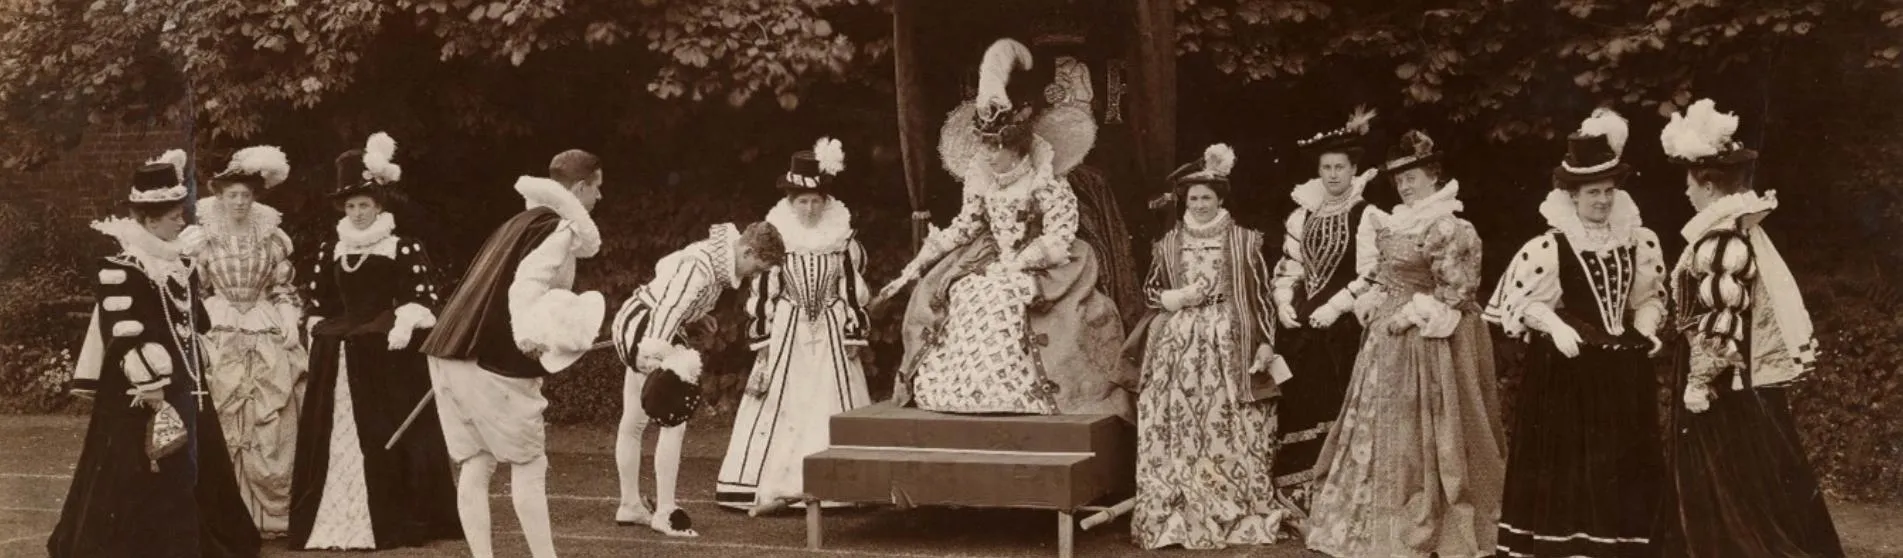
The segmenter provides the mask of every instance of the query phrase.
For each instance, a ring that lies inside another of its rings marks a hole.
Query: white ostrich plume
[[[1601,136],[1606,137],[1616,157],[1622,156],[1629,134],[1629,125],[1627,120],[1610,108],[1602,107],[1595,110],[1581,125],[1577,133],[1583,136]]]
[[[290,170],[287,157],[283,151],[275,146],[261,145],[242,149],[234,153],[225,171],[256,175],[263,178],[265,188],[271,188],[283,182],[288,176]]]
[[[665,353],[661,362],[661,368],[673,371],[682,380],[688,383],[697,384],[703,366],[701,355],[697,350],[676,345]]]
[[[147,164],[166,164],[172,166],[177,180],[180,184],[184,183],[184,177],[186,165],[188,161],[188,155],[184,150],[178,149],[173,149],[165,152],[158,157],[148,161]]]
[[[364,148],[363,162],[365,167],[364,178],[382,184],[397,182],[401,177],[401,166],[392,162],[397,147],[394,139],[386,132],[378,132],[369,137]]]
[[[1016,40],[1004,38],[993,43],[986,51],[980,69],[976,105],[982,107],[993,104],[1010,107],[1011,102],[1005,90],[1013,69],[1031,69],[1033,62],[1032,54],[1026,46]]]
[[[1687,161],[1693,161],[1720,154],[1732,145],[1732,136],[1738,128],[1739,120],[1735,114],[1717,112],[1715,102],[1710,99],[1701,99],[1693,104],[1683,113],[1675,113],[1661,131],[1661,144],[1666,156]]]
[[[838,140],[828,137],[823,137],[815,143],[813,150],[821,172],[830,175],[836,175],[844,170],[845,166],[844,160],[845,156],[842,143]]]
[[[1225,177],[1229,175],[1235,163],[1236,157],[1235,153],[1229,145],[1219,143],[1207,147],[1203,156],[1203,171],[1212,175]]]

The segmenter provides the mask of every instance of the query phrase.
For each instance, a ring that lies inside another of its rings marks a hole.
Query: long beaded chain
[[[180,323],[175,314],[175,308],[172,302],[181,298],[175,295],[169,281],[165,278],[147,276],[155,285],[164,299],[160,305],[170,334],[179,348],[184,366],[192,379],[196,388],[191,394],[202,399],[207,398],[209,392],[204,383],[198,360],[199,356],[199,348],[195,342],[195,317],[189,308],[190,298],[193,294],[187,277],[187,285],[183,287],[183,298],[187,305],[187,315],[183,321],[189,329],[183,337],[174,324]]]

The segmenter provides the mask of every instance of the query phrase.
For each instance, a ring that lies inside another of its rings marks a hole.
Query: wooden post
[[[1058,548],[1059,558],[1072,558],[1073,554],[1074,533],[1075,523],[1073,512],[1069,510],[1058,510]]]
[[[807,548],[811,550],[819,550],[822,545],[821,516],[821,501],[816,498],[809,497],[805,499],[806,513]]]

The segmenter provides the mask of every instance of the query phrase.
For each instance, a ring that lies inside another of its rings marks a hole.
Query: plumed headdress
[[[1563,160],[1552,172],[1558,185],[1578,185],[1623,176],[1630,173],[1632,168],[1621,159],[1629,136],[1629,125],[1626,119],[1610,108],[1601,107],[1595,110],[1568,139],[1568,150]]]
[[[135,171],[132,178],[132,184],[127,201],[136,204],[158,204],[180,202],[188,196],[188,191],[185,181],[185,172],[189,158],[184,150],[173,149],[167,151],[158,157],[148,161]]]
[[[788,171],[779,180],[776,186],[789,195],[801,192],[816,192],[824,194],[828,193],[827,188],[840,172],[845,169],[843,145],[839,140],[828,137],[822,137],[815,144],[812,149],[798,152],[791,157]]]
[[[1661,131],[1661,143],[1664,153],[1676,163],[1693,167],[1714,167],[1746,164],[1756,159],[1757,153],[1733,139],[1739,125],[1739,119],[1735,114],[1718,112],[1712,99],[1700,99],[1681,113],[1675,113]]]

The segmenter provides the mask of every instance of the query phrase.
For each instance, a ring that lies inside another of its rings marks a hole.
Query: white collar
[[[393,238],[393,231],[395,226],[393,214],[383,211],[369,227],[360,229],[351,224],[348,217],[341,218],[336,225],[338,243],[334,250],[338,256],[348,253],[357,253],[371,251]]]
[[[1631,245],[1634,240],[1634,234],[1643,224],[1639,210],[1627,192],[1620,190],[1615,190],[1613,204],[1606,224],[1611,228],[1610,245],[1597,245],[1585,232],[1585,225],[1579,217],[1576,205],[1568,193],[1559,189],[1552,189],[1539,207],[1540,214],[1546,219],[1548,225],[1564,234],[1575,250],[1580,252],[1599,251],[1612,248],[1620,248]]]
[[[789,253],[800,253],[813,254],[838,252],[853,234],[850,221],[852,216],[846,205],[835,198],[828,196],[828,200],[820,215],[819,222],[812,226],[806,225],[798,216],[788,200],[782,198],[769,212],[765,220],[779,231]]]
[[[1350,190],[1339,198],[1330,199],[1325,187],[1319,177],[1313,178],[1295,187],[1290,197],[1301,207],[1312,213],[1319,213],[1344,207],[1361,200],[1366,187],[1378,173],[1371,168],[1352,178]]]
[[[1738,218],[1749,214],[1768,213],[1778,207],[1775,190],[1761,196],[1754,191],[1749,191],[1728,195],[1714,201],[1694,216],[1681,230],[1681,234],[1687,241],[1695,241],[1708,231],[1719,229],[1729,229],[1735,227]]]
[[[126,253],[131,256],[154,278],[171,277],[183,279],[187,269],[181,259],[182,246],[177,240],[169,241],[160,239],[134,219],[115,217],[93,222],[91,228],[115,239]]]
[[[1457,181],[1451,179],[1443,187],[1426,197],[1411,204],[1397,205],[1385,224],[1393,231],[1403,233],[1411,232],[1449,215],[1462,211],[1465,205],[1457,199],[1459,188]]]
[[[1197,222],[1194,214],[1185,212],[1182,222],[1184,227],[1188,231],[1201,234],[1217,229],[1228,224],[1230,216],[1229,211],[1225,208],[1219,208],[1217,213],[1212,216],[1208,221]]]
[[[599,252],[601,241],[600,232],[588,211],[568,188],[553,180],[537,177],[523,176],[518,178],[514,188],[524,199],[526,209],[534,209],[538,207],[548,207],[568,223],[576,238],[570,249],[573,255],[580,258],[592,257]]]

